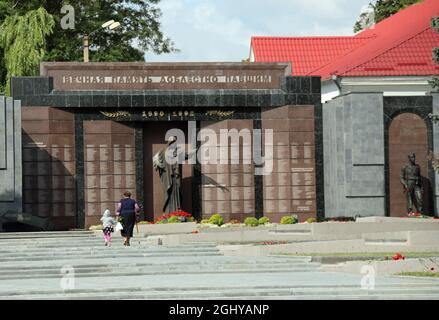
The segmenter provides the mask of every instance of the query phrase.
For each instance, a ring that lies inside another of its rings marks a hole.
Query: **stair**
[[[287,256],[277,255],[258,257],[223,256],[217,248],[215,243],[205,242],[188,243],[176,246],[155,246],[148,244],[147,238],[132,239],[130,247],[123,247],[120,237],[115,237],[112,247],[104,247],[102,238],[89,231],[72,231],[68,232],[48,232],[0,234],[0,299],[8,300],[23,299],[173,299],[177,300],[186,299],[335,299],[439,299],[439,281],[435,279],[416,279],[396,277],[376,278],[376,290],[368,291],[360,289],[361,275],[335,273],[321,271],[319,262],[313,262],[310,257]],[[74,272],[74,288],[64,290],[61,283],[66,274],[61,271],[67,267]]]

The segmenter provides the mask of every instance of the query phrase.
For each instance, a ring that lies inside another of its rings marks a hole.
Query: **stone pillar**
[[[21,102],[8,97],[0,96],[0,185],[0,214],[10,211],[17,212],[22,212],[22,152],[21,148],[22,144],[21,129]]]
[[[274,222],[279,222],[282,216],[297,214],[301,222],[311,217],[315,218],[317,211],[316,195],[315,146],[315,107],[311,105],[288,105],[283,107],[262,109],[262,128],[265,130],[269,129],[273,130],[273,172],[263,177],[264,201],[264,215]]]
[[[385,216],[385,168],[383,106],[383,99],[382,94],[353,93],[335,99],[323,105],[324,158],[325,204],[325,217],[352,217],[357,215],[366,216]]]

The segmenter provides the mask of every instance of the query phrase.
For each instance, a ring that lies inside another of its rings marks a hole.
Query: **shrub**
[[[178,216],[172,216],[168,218],[167,221],[169,223],[178,223],[182,222],[179,218]]]
[[[298,222],[297,218],[296,218],[292,216],[284,216],[283,218],[282,216],[280,223],[283,224],[294,224],[298,223]]]
[[[255,227],[259,225],[258,219],[254,217],[249,217],[244,220],[244,224],[247,226]]]
[[[210,224],[209,219],[202,219],[201,222],[201,224],[209,224],[209,222]]]
[[[269,218],[265,217],[261,217],[258,221],[259,225],[263,225],[266,224],[270,222]]]
[[[316,218],[311,218],[313,217],[307,219],[307,223],[313,223],[317,222]]]
[[[209,222],[210,224],[214,224],[220,226],[224,224],[224,220],[222,216],[219,214],[215,214],[210,217]]]
[[[151,222],[147,221],[141,221],[137,223],[139,224],[137,225],[146,225],[153,224]]]

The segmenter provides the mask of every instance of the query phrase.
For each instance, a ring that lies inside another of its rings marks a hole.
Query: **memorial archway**
[[[430,203],[431,183],[429,179],[429,168],[427,156],[428,152],[428,133],[425,121],[419,116],[413,113],[406,112],[398,115],[392,120],[389,129],[389,148],[388,152],[389,174],[389,214],[393,217],[399,217],[406,216],[406,195],[400,181],[400,170],[408,161],[407,156],[411,153],[416,153],[416,161],[419,165],[421,169],[422,181],[424,189],[424,213],[429,213],[432,209]]]

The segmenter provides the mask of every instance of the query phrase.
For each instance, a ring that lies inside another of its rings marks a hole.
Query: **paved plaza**
[[[216,299],[439,299],[439,280],[432,279],[401,277],[396,276],[376,277],[374,290],[365,290],[360,287],[363,275],[334,272],[326,272],[321,269],[320,263],[312,262],[310,257],[281,256],[277,255],[262,257],[223,256],[214,243],[191,243],[175,246],[153,246],[147,243],[147,238],[133,239],[131,247],[123,247],[120,238],[116,238],[112,247],[104,247],[102,239],[91,232],[64,232],[60,233],[40,233],[12,234],[8,233],[0,235],[0,299]]]

